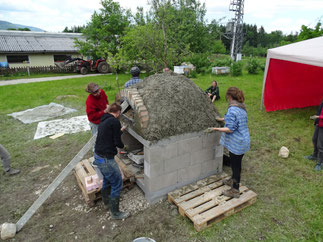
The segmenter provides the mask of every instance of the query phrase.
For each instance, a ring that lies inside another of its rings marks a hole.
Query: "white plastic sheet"
[[[77,111],[77,110],[70,108],[65,107],[62,105],[54,103],[49,103],[51,104],[39,106],[31,109],[23,110],[25,111],[15,112],[7,115],[14,117],[13,118],[17,119],[26,124],[42,121],[61,116],[70,113]]]
[[[90,130],[90,127],[88,119],[86,115],[82,115],[67,119],[60,119],[48,121],[39,122],[37,128],[36,132],[34,136],[34,139],[39,139],[44,137],[62,133],[66,134],[71,133],[76,133]]]

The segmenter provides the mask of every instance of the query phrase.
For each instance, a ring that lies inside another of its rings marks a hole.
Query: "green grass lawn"
[[[303,156],[312,153],[312,146],[311,139],[314,128],[309,116],[316,112],[316,107],[289,110],[266,113],[260,110],[260,102],[263,74],[251,75],[245,74],[240,77],[205,75],[196,77],[193,81],[203,89],[207,88],[214,78],[218,81],[221,99],[214,104],[223,116],[228,106],[225,100],[225,90],[231,86],[236,86],[242,89],[245,93],[251,139],[251,150],[247,152],[243,160],[242,183],[247,186],[258,194],[258,200],[255,204],[199,233],[196,232],[188,219],[177,216],[176,221],[176,226],[188,230],[187,241],[215,241],[220,240],[243,241],[263,240],[286,241],[298,240],[319,241],[323,239],[323,173],[314,171],[314,162],[305,160]],[[30,178],[30,171],[36,166],[49,164],[55,166],[63,160],[67,162],[71,159],[90,137],[90,133],[82,133],[64,136],[54,141],[47,138],[36,140],[32,140],[37,124],[23,124],[7,116],[8,113],[19,111],[53,102],[60,103],[68,107],[76,108],[79,113],[73,115],[85,114],[85,101],[88,94],[84,90],[88,82],[95,82],[104,87],[111,102],[118,90],[115,77],[109,75],[47,82],[24,84],[0,87],[0,143],[6,147],[12,155],[12,165],[23,170],[22,174],[14,178],[9,178],[0,174],[0,193],[12,193],[0,202],[0,223],[8,219],[15,220],[20,217],[28,206],[18,200],[12,203],[20,205],[19,209],[10,204],[13,196],[26,181],[31,181],[31,189],[38,185],[40,174]],[[286,160],[277,156],[281,146],[287,146],[290,151],[290,157]],[[119,75],[119,80],[121,87],[129,79],[130,75]],[[57,98],[64,95],[74,95],[77,97]],[[225,172],[231,172],[226,167]],[[28,195],[21,191],[28,199]],[[96,238],[95,232],[92,238]],[[51,240],[51,236],[46,239]]]
[[[21,73],[13,74],[14,75],[4,76],[5,75],[0,76],[0,81],[5,80],[25,79],[37,78],[46,77],[63,76],[76,75],[80,75],[77,73],[30,73],[30,76],[28,76],[28,73],[22,72]]]

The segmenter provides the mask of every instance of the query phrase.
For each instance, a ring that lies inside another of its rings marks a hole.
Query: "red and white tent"
[[[271,111],[295,108],[303,108],[303,107],[319,105],[323,97],[323,36],[307,40],[268,50],[263,84],[261,107],[262,108],[264,99],[264,103],[266,111]]]

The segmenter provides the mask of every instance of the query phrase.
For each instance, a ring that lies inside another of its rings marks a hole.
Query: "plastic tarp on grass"
[[[17,119],[26,124],[37,122],[49,119],[54,118],[70,113],[77,111],[77,110],[65,107],[62,105],[54,103],[49,103],[51,104],[39,106],[31,109],[23,110],[25,111],[15,112],[7,115],[14,117],[13,118]]]
[[[267,55],[266,66],[264,76],[261,106],[263,106],[263,100],[266,111],[272,111],[295,108],[300,108],[319,105],[323,97],[323,36],[321,37],[315,38],[268,50]]]
[[[83,116],[78,116],[67,119],[60,119],[48,121],[39,122],[37,128],[36,132],[34,136],[34,139],[39,139],[48,136],[58,134],[64,134],[81,132],[90,130],[90,127],[87,115],[81,115]]]

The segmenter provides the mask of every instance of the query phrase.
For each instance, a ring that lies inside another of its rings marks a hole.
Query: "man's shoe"
[[[304,158],[310,160],[318,160],[318,157],[311,155],[307,155],[309,156],[305,156]]]
[[[317,163],[314,169],[316,171],[321,171],[322,170],[321,163]]]
[[[227,179],[223,181],[223,184],[231,187],[232,189],[233,183],[233,179],[231,178],[229,179]]]
[[[120,220],[125,219],[130,216],[130,213],[128,212],[121,212],[119,209],[119,205],[120,197],[116,197],[114,198],[110,198],[111,208],[112,219]]]
[[[20,173],[20,170],[12,168],[10,168],[7,172],[6,170],[6,174],[11,175],[9,176],[15,175]]]
[[[238,198],[240,197],[240,193],[238,189],[232,188],[231,189],[224,191],[223,190],[223,195],[229,197],[234,198]]]

